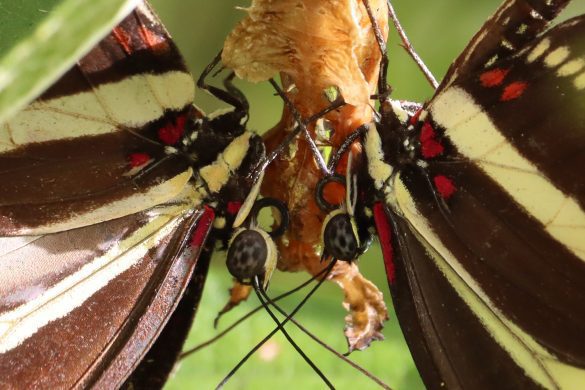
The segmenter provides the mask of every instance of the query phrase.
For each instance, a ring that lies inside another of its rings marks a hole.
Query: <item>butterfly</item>
[[[371,208],[384,256],[386,270],[396,312],[416,364],[427,388],[537,388],[566,389],[579,388],[585,381],[585,313],[581,309],[585,303],[585,183],[577,167],[584,165],[585,151],[585,16],[579,16],[547,28],[569,1],[525,1],[506,0],[488,20],[448,70],[433,97],[420,108],[387,98],[386,86],[380,86],[381,105],[379,121],[366,125],[363,143],[367,164],[360,181]]]
[[[149,5],[141,2],[129,15],[43,94],[0,126],[0,237],[0,388],[120,387],[123,383],[138,387],[162,386],[181,349],[199,301],[215,239],[229,233],[235,214],[253,208],[245,199],[253,199],[260,183],[251,172],[265,154],[261,138],[245,130],[247,104],[211,86],[204,87],[234,105],[234,110],[211,118],[192,105],[195,85],[175,44]]]

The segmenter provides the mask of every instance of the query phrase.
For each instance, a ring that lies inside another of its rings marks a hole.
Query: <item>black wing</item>
[[[585,265],[585,185],[577,167],[585,166],[585,17],[574,18],[542,34],[536,35],[567,1],[542,2],[506,1],[455,63],[436,95],[425,108],[417,125],[420,162],[403,167],[393,184],[395,198],[388,202],[390,212],[378,212],[378,229],[382,232],[385,218],[394,221],[395,233],[400,241],[385,251],[387,266],[397,277],[391,284],[402,325],[424,380],[429,388],[579,388],[585,381]],[[390,249],[398,252],[391,258]]]
[[[194,85],[180,55],[163,26],[146,4],[142,4],[47,92],[0,128],[0,236],[0,288],[0,388],[69,388],[77,386],[118,387],[134,371],[167,323],[194,273],[196,277],[187,296],[194,305],[200,298],[207,267],[197,261],[214,220],[214,211],[205,207],[190,164],[168,150],[180,142],[189,121],[196,123],[202,116],[192,105]],[[187,329],[194,315],[193,306],[188,317],[175,316],[174,325]],[[165,378],[173,361],[155,366],[158,378]],[[179,336],[173,351],[175,356],[183,340]]]

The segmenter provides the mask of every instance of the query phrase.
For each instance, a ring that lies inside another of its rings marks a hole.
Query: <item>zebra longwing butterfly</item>
[[[143,2],[45,93],[0,126],[0,352],[0,388],[22,388],[119,387],[134,372],[127,385],[138,387],[161,386],[178,356],[201,294],[212,246],[207,240],[213,225],[219,226],[246,199],[254,184],[251,170],[264,155],[262,139],[242,128],[248,113],[241,109],[208,119],[192,104],[195,85],[178,51],[164,27],[147,4]],[[162,331],[161,339],[145,360],[145,355]],[[181,300],[177,315],[170,318]]]
[[[431,100],[415,113],[403,109],[398,101],[381,100],[381,120],[368,128],[364,141],[373,203],[373,212],[382,247],[394,305],[417,366],[428,388],[527,388],[578,389],[585,383],[585,245],[585,183],[579,169],[585,162],[585,16],[577,16],[547,30],[548,25],[569,2],[508,0],[495,12],[452,65]]]

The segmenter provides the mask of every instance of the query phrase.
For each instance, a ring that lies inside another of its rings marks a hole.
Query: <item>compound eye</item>
[[[270,198],[264,198],[255,202],[245,222],[248,227],[243,227],[236,231],[231,240],[229,246],[226,263],[229,272],[241,283],[251,284],[257,275],[262,282],[265,291],[277,262],[277,250],[272,238],[283,234],[287,228],[289,219],[287,207],[283,202]],[[279,223],[269,232],[258,226],[257,218],[261,210],[269,207],[276,209],[279,214]]]
[[[357,258],[359,249],[359,241],[356,235],[350,216],[344,212],[334,212],[327,218],[323,232],[323,242],[326,254],[330,255],[339,260],[347,261],[351,261]]]
[[[269,248],[266,239],[262,233],[257,230],[251,229],[242,229],[233,236],[227,255],[227,267],[230,273],[239,281],[244,281],[252,279],[256,276],[260,276],[264,274],[265,270],[265,266],[269,256]]]

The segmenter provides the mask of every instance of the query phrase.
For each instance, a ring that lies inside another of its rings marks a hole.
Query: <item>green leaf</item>
[[[2,42],[0,48],[0,124],[44,91],[102,38],[125,16],[138,4],[139,0],[30,0],[15,2],[0,2],[0,34]]]

